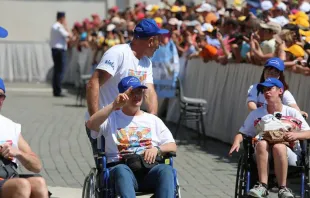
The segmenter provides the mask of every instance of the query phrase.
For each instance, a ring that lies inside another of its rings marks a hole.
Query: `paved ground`
[[[30,144],[33,150],[39,155],[43,162],[44,168],[41,173],[46,180],[51,190],[55,197],[67,198],[80,197],[84,178],[92,166],[94,165],[89,144],[84,129],[84,115],[86,108],[75,106],[75,99],[72,94],[65,98],[55,98],[51,97],[51,90],[47,85],[37,84],[7,84],[7,99],[4,104],[1,114],[2,114],[22,124],[22,132],[25,138]],[[183,197],[213,197],[222,198],[232,197],[234,191],[236,168],[236,162],[237,156],[230,158],[226,156],[230,146],[213,140],[209,140],[198,146],[197,141],[184,141],[179,144],[175,166],[178,171]],[[194,134],[191,130],[183,129],[184,134],[190,135]],[[173,130],[174,124],[168,124],[169,128]],[[21,169],[22,172],[28,172],[24,169]]]

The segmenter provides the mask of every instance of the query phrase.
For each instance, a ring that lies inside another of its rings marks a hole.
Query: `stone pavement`
[[[84,178],[94,164],[84,127],[84,114],[87,107],[79,107],[75,106],[75,99],[74,95],[64,98],[53,98],[49,86],[44,84],[7,84],[7,98],[4,104],[1,114],[13,120],[22,124],[22,133],[32,148],[40,157],[43,163],[44,168],[41,173],[46,180],[54,197],[68,198],[75,197],[80,197]],[[178,171],[178,176],[181,187],[182,197],[211,197],[222,198],[232,197],[234,192],[237,155],[231,158],[226,156],[230,146],[213,140],[207,140],[202,146],[198,146],[197,141],[187,141],[179,142],[177,157],[175,160],[175,166]],[[194,132],[188,129],[183,129],[184,134],[190,135]],[[174,124],[168,124],[169,128],[173,130]],[[27,172],[23,167],[20,172]]]

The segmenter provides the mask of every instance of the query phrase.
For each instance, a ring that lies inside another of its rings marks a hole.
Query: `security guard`
[[[67,39],[71,37],[71,35],[66,23],[65,13],[63,12],[58,12],[57,15],[57,21],[52,25],[51,32],[50,43],[52,50],[52,55],[54,64],[53,79],[53,95],[56,97],[61,97],[65,96],[61,93],[61,82],[63,78],[66,64]]]

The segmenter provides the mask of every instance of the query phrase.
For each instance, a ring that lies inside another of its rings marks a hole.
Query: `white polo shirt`
[[[64,27],[61,23],[57,22],[52,25],[50,36],[50,44],[51,48],[53,48],[67,50],[67,43],[66,38],[69,37],[69,33]]]

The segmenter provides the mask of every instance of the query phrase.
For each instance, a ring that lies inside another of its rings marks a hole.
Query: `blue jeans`
[[[136,196],[135,191],[139,190],[143,192],[155,192],[155,198],[174,198],[174,180],[173,169],[170,165],[162,164],[157,165],[150,170],[140,182],[138,182],[135,176],[131,170],[128,166],[123,164],[120,164],[110,169],[110,177],[112,184],[114,187],[115,194],[123,198],[135,198]]]

